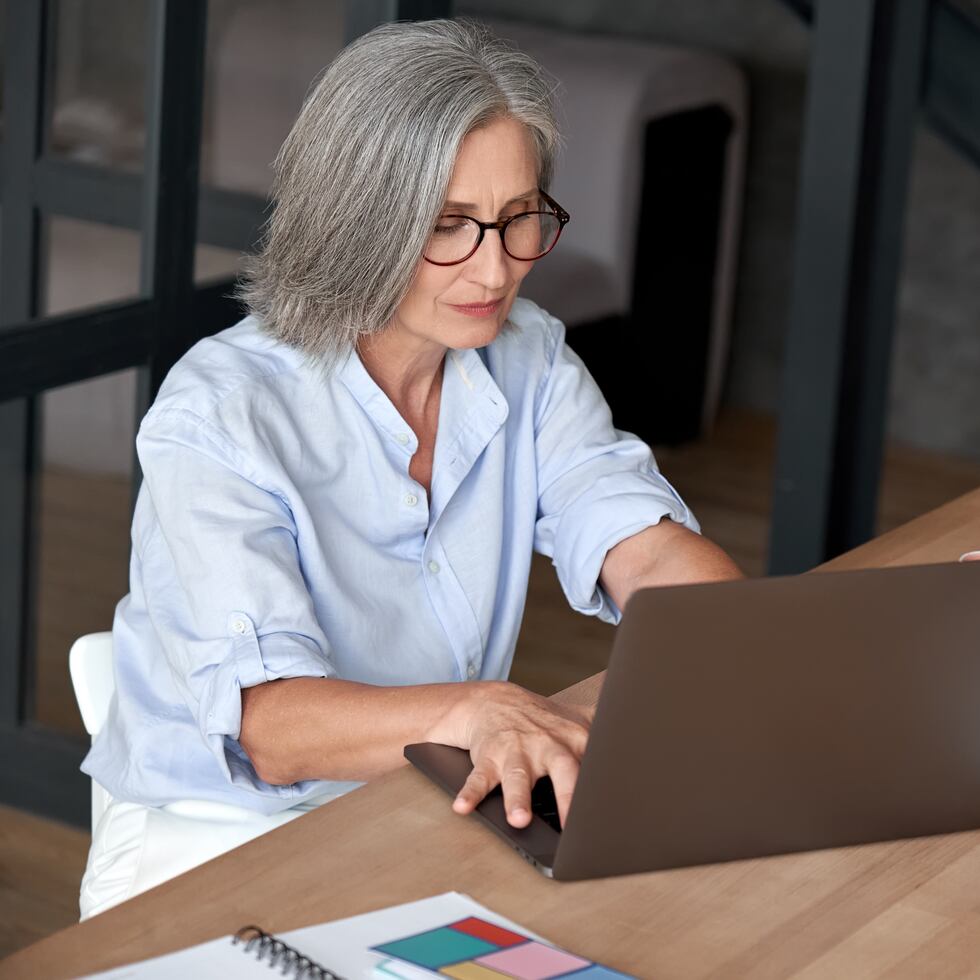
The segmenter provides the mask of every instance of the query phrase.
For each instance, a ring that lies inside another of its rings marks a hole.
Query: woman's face
[[[507,317],[521,282],[535,263],[511,258],[503,249],[499,232],[489,229],[477,251],[463,263],[442,267],[422,260],[410,290],[400,304],[390,327],[416,351],[483,347],[496,337]],[[443,213],[468,215],[483,221],[493,221],[535,206],[538,199],[536,157],[531,138],[524,125],[505,117],[471,132],[464,139],[455,164]]]

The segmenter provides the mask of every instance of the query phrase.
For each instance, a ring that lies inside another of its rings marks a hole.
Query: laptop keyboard
[[[538,780],[532,791],[531,804],[532,812],[544,820],[556,831],[560,833],[561,828],[557,804],[551,779],[546,776]]]
[[[557,832],[561,833],[561,825],[552,782],[550,778],[546,776],[539,779],[532,790],[531,801],[531,808],[533,813],[542,819]],[[494,796],[502,796],[502,788],[498,785],[488,794],[488,798]]]

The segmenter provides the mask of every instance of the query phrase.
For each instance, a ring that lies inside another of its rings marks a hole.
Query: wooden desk
[[[478,822],[451,814],[448,798],[413,770],[396,772],[99,916],[36,943],[0,963],[0,977],[69,978],[231,933],[251,921],[280,932],[450,890],[459,890],[559,944],[644,978],[729,978],[980,977],[980,831],[576,883],[557,883],[544,879]],[[835,569],[949,561],[980,545],[980,493],[979,489],[828,564]],[[600,682],[594,677],[559,695],[569,701],[594,702]]]

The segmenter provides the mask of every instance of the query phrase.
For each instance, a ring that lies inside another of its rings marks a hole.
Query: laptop
[[[980,562],[828,573],[642,590],[630,600],[616,634],[608,670],[564,830],[545,812],[521,830],[508,825],[499,788],[474,813],[544,874],[557,879],[577,880],[980,828]],[[404,748],[410,762],[453,796],[471,771],[468,751],[422,743]],[[535,808],[555,810],[542,780],[535,789]]]

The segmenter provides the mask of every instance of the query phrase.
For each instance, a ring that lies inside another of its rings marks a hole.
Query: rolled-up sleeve
[[[153,508],[155,521],[136,521],[134,527],[151,527],[146,540],[133,539],[140,556],[147,610],[177,688],[197,722],[202,737],[230,781],[267,792],[271,789],[258,779],[237,743],[241,727],[241,690],[278,678],[336,676],[327,640],[319,626],[301,568],[295,524],[286,498],[252,469],[239,451],[211,422],[181,409],[149,414],[136,442],[145,481],[138,507]]]
[[[573,609],[612,623],[619,622],[620,612],[597,583],[606,554],[616,544],[667,517],[696,531],[700,530],[692,513],[658,468],[650,448],[635,436],[615,430],[606,400],[578,356],[564,344],[564,327],[555,318],[547,317],[548,368],[536,396],[535,432],[538,485],[538,511],[535,532],[535,550],[552,558],[565,595]]]

